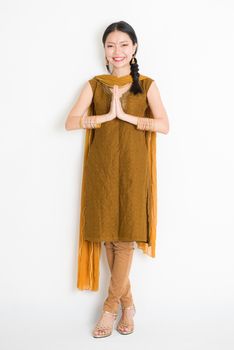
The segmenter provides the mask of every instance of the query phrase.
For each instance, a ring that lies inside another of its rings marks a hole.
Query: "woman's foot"
[[[135,305],[133,304],[132,306],[126,307],[122,307],[122,316],[118,323],[117,328],[116,328],[119,333],[124,335],[133,333],[134,329],[134,327],[133,316],[134,316],[136,312]]]
[[[98,338],[110,336],[112,333],[113,328],[113,324],[115,320],[117,317],[117,313],[112,313],[108,311],[103,311],[101,316],[98,321],[92,333],[93,337]]]

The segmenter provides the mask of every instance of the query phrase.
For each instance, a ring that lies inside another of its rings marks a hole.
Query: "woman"
[[[149,256],[155,256],[156,223],[156,132],[167,134],[169,130],[169,123],[167,114],[162,102],[158,88],[154,80],[138,73],[138,64],[135,56],[138,48],[137,38],[134,30],[128,23],[122,21],[111,24],[107,27],[102,38],[105,54],[107,71],[111,74],[96,75],[87,82],[78,99],[68,116],[66,121],[65,130],[86,129],[83,171],[80,223],[78,270],[78,289],[98,290],[99,262],[102,240],[104,243],[107,259],[111,274],[108,295],[104,302],[102,313],[92,333],[93,337],[105,337],[111,335],[119,304],[122,306],[122,316],[116,328],[122,334],[131,334],[134,329],[133,317],[136,311],[132,296],[129,275],[134,249],[134,242]]]

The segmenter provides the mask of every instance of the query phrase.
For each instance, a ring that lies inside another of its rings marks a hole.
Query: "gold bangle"
[[[90,127],[93,128],[95,127],[95,122],[96,116],[92,116],[90,119]]]
[[[93,127],[95,128],[97,123],[96,120],[97,120],[97,116],[94,116],[94,126]]]
[[[83,127],[86,128],[99,128],[101,127],[101,123],[97,123],[97,116],[94,116],[90,117],[86,117],[84,120]]]
[[[141,130],[145,129],[144,128],[143,121],[144,123],[143,119],[145,118],[138,117],[137,124],[137,129]]]
[[[142,130],[146,130],[155,131],[153,121],[154,123],[153,119],[141,117],[138,117],[137,124],[137,129]]]

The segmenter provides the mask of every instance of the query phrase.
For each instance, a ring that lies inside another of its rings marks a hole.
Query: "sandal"
[[[112,313],[108,311],[104,311],[103,310],[102,315],[98,321],[92,333],[93,337],[98,338],[106,337],[111,335],[112,333],[113,328],[113,324],[118,314],[116,313]]]
[[[123,312],[122,315],[122,316],[118,323],[117,328],[116,328],[119,333],[125,335],[133,333],[134,329],[134,327],[133,316],[134,316],[136,312],[135,305],[133,304],[132,306],[126,307],[122,307]]]

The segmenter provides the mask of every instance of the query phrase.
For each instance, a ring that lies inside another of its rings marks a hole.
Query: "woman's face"
[[[133,44],[128,34],[125,33],[120,31],[115,31],[108,34],[108,35],[106,39],[105,46],[105,55],[109,63],[113,66],[113,70],[115,71],[123,68],[127,68],[129,71],[129,64],[132,58],[132,57],[136,50],[137,44]]]

